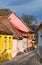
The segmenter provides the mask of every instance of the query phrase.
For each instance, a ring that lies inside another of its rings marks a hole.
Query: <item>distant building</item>
[[[39,56],[40,56],[41,59],[42,57],[42,22],[37,28],[38,38],[38,42],[37,40],[38,44],[38,51],[37,51]]]

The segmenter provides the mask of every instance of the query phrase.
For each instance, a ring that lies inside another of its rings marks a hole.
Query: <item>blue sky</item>
[[[22,16],[23,13],[26,14],[32,15],[36,17],[38,21],[42,21],[42,0],[0,0],[0,9],[3,8],[8,8],[15,12],[18,16]]]

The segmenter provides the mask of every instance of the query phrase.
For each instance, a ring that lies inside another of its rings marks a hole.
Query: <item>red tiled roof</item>
[[[7,30],[7,27],[3,25],[1,19],[0,21],[0,32],[3,31],[2,33],[7,34],[5,33],[9,34],[13,34],[12,33],[8,28]]]
[[[23,38],[23,37],[18,30],[15,29],[15,25],[14,28],[12,26],[7,16],[0,16],[0,25],[2,29],[1,23],[2,25],[3,23],[3,27],[8,28],[6,29],[4,30],[7,31],[7,29],[9,30],[8,31],[12,32],[12,33],[15,39],[16,38]]]
[[[24,31],[19,30],[17,26],[16,27],[14,23],[14,25],[10,22],[13,27],[14,29],[15,27],[15,30],[19,35],[25,37],[29,37],[27,35],[28,33]],[[31,32],[30,30],[29,32]]]
[[[18,29],[24,32],[26,32],[33,31],[28,27],[27,27],[17,15],[13,13],[12,12],[8,18],[10,19],[10,20],[14,28],[14,25],[17,26]]]
[[[15,29],[15,30],[17,33],[19,37],[23,38],[23,36],[21,32],[19,30]]]
[[[32,30],[30,30],[27,32],[21,30],[14,24],[10,21],[10,22],[13,27],[14,28],[20,31],[25,33],[32,32]]]
[[[5,30],[5,32],[8,32],[10,33],[11,32],[13,34],[14,38],[20,38],[27,37],[27,34],[29,34],[23,31],[19,30],[17,26],[12,24],[8,18],[7,16],[0,16],[0,28],[4,27],[3,28],[2,30],[6,29]],[[1,24],[2,24],[2,25],[1,26]],[[10,32],[9,32],[9,31],[10,31]]]

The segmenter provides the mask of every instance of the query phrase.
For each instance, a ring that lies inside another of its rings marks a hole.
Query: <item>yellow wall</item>
[[[13,36],[11,35],[0,35],[0,61],[5,60],[12,58],[12,45],[13,41],[12,43],[13,39]],[[4,58],[4,59],[3,60],[3,58]]]
[[[32,40],[32,45],[35,49],[35,34],[33,33],[29,34],[28,33],[28,38]]]

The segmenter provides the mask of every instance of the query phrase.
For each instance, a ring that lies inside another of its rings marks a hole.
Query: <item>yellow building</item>
[[[8,20],[7,17],[2,17],[1,15],[0,20],[0,61],[2,61],[7,60],[12,58],[12,50],[13,38],[12,32],[9,30],[12,28],[8,29],[6,24],[5,26],[5,21],[7,25]]]
[[[32,43],[32,47],[35,48],[37,47],[36,43],[36,39],[34,31],[33,33],[32,31],[29,35],[28,33],[29,39],[33,40],[30,42]]]
[[[13,39],[12,35],[0,35],[0,61],[4,60],[8,60],[8,59],[12,58],[12,39]]]
[[[32,33],[32,46],[35,48],[37,48],[36,40],[36,36],[35,33]]]

